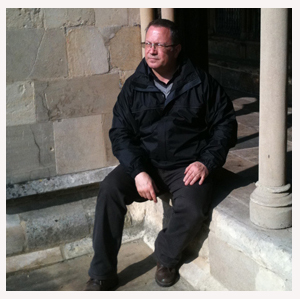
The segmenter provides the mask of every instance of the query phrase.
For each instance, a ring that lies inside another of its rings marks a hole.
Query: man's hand
[[[140,196],[144,198],[149,200],[153,200],[156,204],[157,201],[156,194],[156,192],[158,193],[159,191],[154,182],[149,175],[145,172],[140,172],[135,178],[135,182],[137,190]]]
[[[200,162],[194,162],[187,167],[184,173],[185,175],[184,179],[183,180],[186,186],[187,185],[192,185],[197,181],[200,179],[199,184],[201,186],[204,181],[204,179],[208,176],[209,172],[205,165]]]

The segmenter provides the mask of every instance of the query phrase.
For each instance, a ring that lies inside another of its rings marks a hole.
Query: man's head
[[[162,19],[158,19],[149,23],[146,29],[145,45],[145,57],[146,61],[150,68],[157,72],[161,74],[166,73],[176,68],[178,56],[181,50],[181,46],[180,42],[178,29],[174,23],[168,20]]]

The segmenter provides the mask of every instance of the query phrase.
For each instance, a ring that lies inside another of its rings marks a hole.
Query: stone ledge
[[[249,214],[249,199],[251,191],[255,188],[254,183],[250,185],[233,191],[214,209],[210,226],[210,231],[208,239],[209,243],[209,253],[211,274],[221,283],[230,290],[247,291],[287,291],[292,290],[292,229],[276,230],[267,230],[256,226],[250,221]],[[244,190],[243,194],[240,193]]]
[[[52,177],[45,179],[30,181],[22,183],[10,184],[6,184],[6,200],[13,199],[33,195],[40,194],[73,188],[88,185],[102,181],[115,167],[114,166],[100,169],[93,170],[77,173],[68,174],[59,176]]]

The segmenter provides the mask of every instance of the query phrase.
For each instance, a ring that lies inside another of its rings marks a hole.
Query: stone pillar
[[[287,113],[286,104],[287,69],[288,23],[288,9],[278,8],[261,9],[261,47],[260,70],[260,98],[259,121],[259,179],[256,184],[256,188],[250,197],[250,218],[252,222],[259,226],[270,229],[280,229],[292,226],[292,196],[290,190],[290,185],[286,183],[286,156],[287,138],[286,117]]]
[[[152,8],[140,8],[140,12],[141,36],[141,41],[143,42],[145,41],[145,37],[146,33],[145,30],[148,25],[154,18],[154,9]],[[144,49],[142,49],[142,55],[144,58]]]
[[[161,8],[161,18],[163,19],[167,19],[174,22],[174,8]]]

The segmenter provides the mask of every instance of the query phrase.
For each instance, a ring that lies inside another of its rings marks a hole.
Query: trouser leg
[[[91,278],[101,280],[109,278],[117,273],[117,256],[121,245],[124,222],[124,218],[127,211],[126,205],[130,204],[134,201],[146,201],[142,199],[137,192],[134,180],[126,174],[122,166],[119,165],[101,182],[96,206],[93,239],[94,256],[91,262],[90,268],[88,273]]]
[[[183,182],[185,168],[178,168],[180,169],[170,171],[160,170],[159,172],[162,178],[168,186],[170,191],[173,196],[172,205],[173,203],[173,210],[168,227],[164,229],[159,233],[155,243],[155,255],[158,261],[165,266],[170,267],[175,267],[180,260],[181,254],[184,249],[195,236],[200,229],[203,222],[207,217],[211,201],[212,185],[212,177],[208,176],[202,185],[199,185],[199,181],[192,185],[185,186]]]

